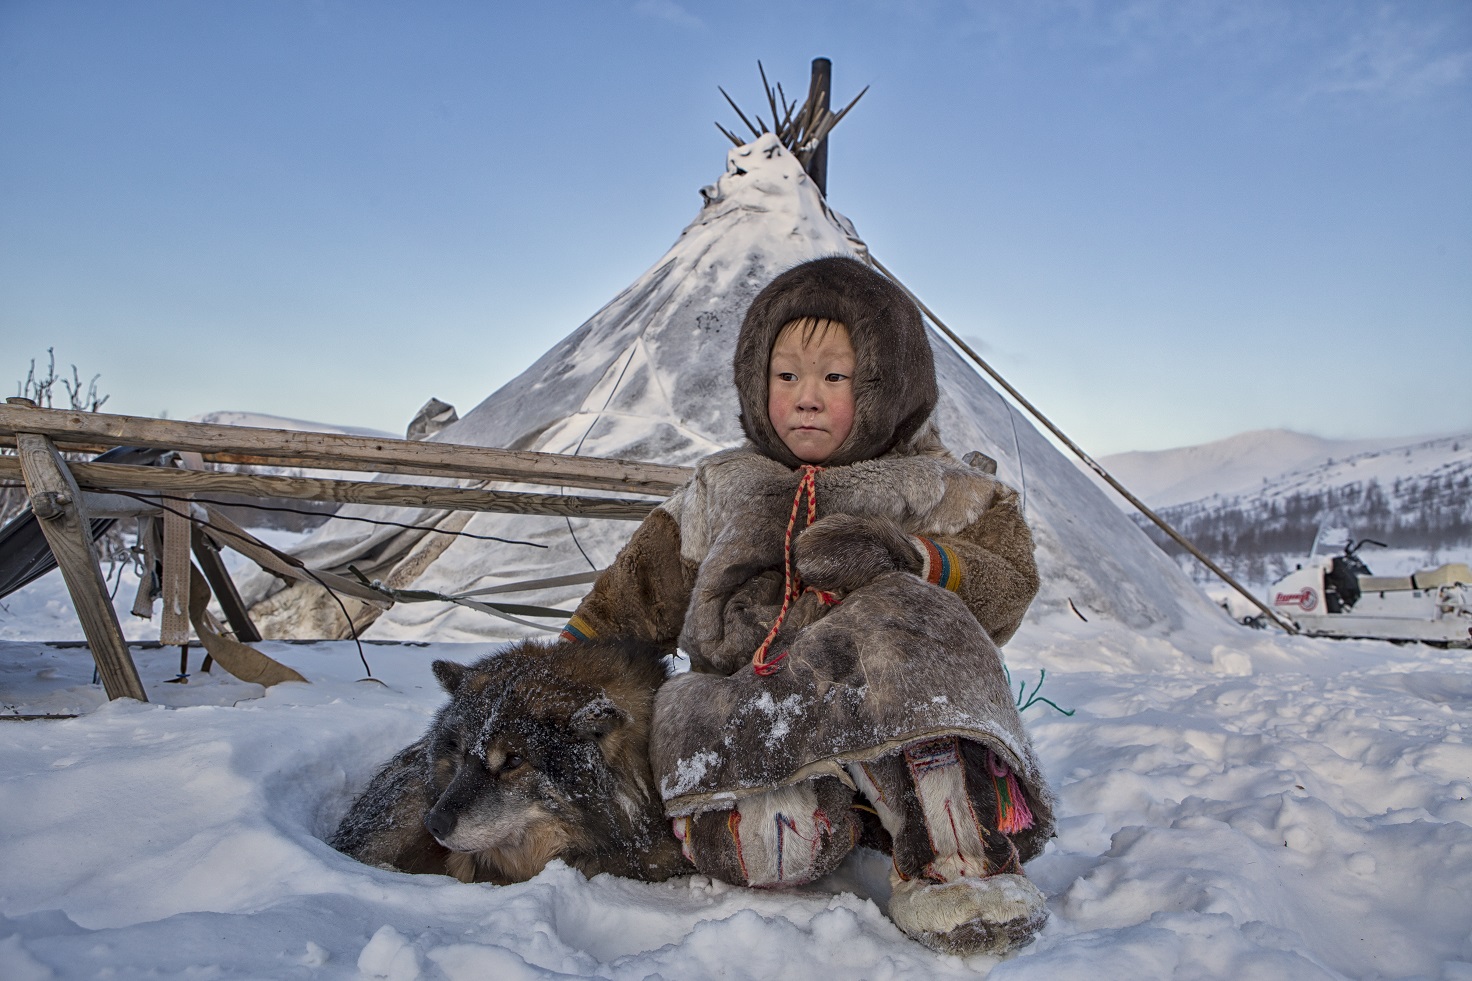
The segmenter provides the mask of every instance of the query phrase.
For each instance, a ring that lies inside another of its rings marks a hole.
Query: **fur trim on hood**
[[[792,320],[807,316],[836,320],[847,326],[856,361],[853,382],[856,415],[849,435],[824,465],[836,466],[879,457],[916,433],[933,412],[938,396],[932,351],[918,308],[897,285],[859,261],[843,256],[830,256],[806,262],[779,275],[759,293],[748,310],[738,336],[733,368],[741,409],[740,422],[747,436],[763,454],[794,469],[802,463],[786,446],[771,423],[768,412],[768,375],[771,350],[782,327]]]

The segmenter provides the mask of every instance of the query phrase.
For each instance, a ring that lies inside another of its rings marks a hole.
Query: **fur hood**
[[[771,350],[782,327],[794,319],[807,316],[832,319],[847,325],[856,360],[854,379],[855,415],[852,431],[825,464],[837,466],[879,457],[916,434],[933,412],[938,396],[932,351],[918,308],[897,285],[857,260],[839,255],[808,261],[779,275],[759,293],[746,313],[736,344],[733,375],[741,406],[740,422],[747,436],[763,454],[793,469],[801,465],[773,428],[768,415],[768,373]]]

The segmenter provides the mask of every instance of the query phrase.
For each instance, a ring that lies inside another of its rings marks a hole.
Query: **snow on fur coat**
[[[929,348],[913,305],[895,300],[892,286],[850,259],[828,259],[802,265],[774,281],[754,302],[738,342],[736,377],[749,443],[702,459],[692,479],[648,518],[579,607],[566,632],[572,637],[630,635],[687,652],[693,670],[666,683],[657,698],[651,757],[670,817],[731,806],[744,796],[826,775],[852,785],[844,765],[881,758],[918,739],[951,734],[986,745],[1017,774],[1035,819],[1032,827],[1013,838],[1024,861],[1036,854],[1053,831],[1053,801],[1018,713],[998,646],[1013,635],[1038,588],[1032,541],[1014,490],[951,456],[927,420],[935,398]],[[815,475],[816,516],[810,527],[802,507],[794,529],[796,569],[810,584],[834,593],[804,592],[792,603],[766,659],[780,658],[774,673],[755,672],[751,661],[783,606],[786,534],[805,469],[786,452],[766,418],[766,358],[780,325],[805,313],[848,323],[856,354],[856,423],[851,437]],[[817,561],[821,536],[836,533],[841,561],[824,566]],[[874,359],[897,356],[913,364],[905,373],[875,370]],[[889,314],[864,322],[863,315],[877,308]]]

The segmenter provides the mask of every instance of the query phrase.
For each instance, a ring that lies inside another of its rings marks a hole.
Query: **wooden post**
[[[191,543],[196,560],[237,639],[244,644],[259,642],[263,638],[250,619],[246,607],[235,586],[219,554],[217,546],[196,525],[191,532]]]
[[[831,84],[832,68],[831,61],[826,58],[815,58],[812,63],[812,74],[810,86],[810,98],[816,98],[819,111],[816,118],[821,118],[831,109]],[[813,152],[806,169],[821,194],[826,198],[827,193],[826,178],[828,154],[828,139],[825,135]]]
[[[107,593],[106,585],[90,537],[90,519],[83,509],[81,493],[61,456],[47,437],[33,434],[17,433],[17,444],[23,475],[33,511],[62,572],[109,699],[125,697],[148,701]]]
[[[163,538],[161,586],[162,612],[160,620],[160,642],[165,646],[187,645],[191,628],[189,615],[191,522],[182,508],[188,508],[188,503],[172,502],[164,510],[162,516]]]

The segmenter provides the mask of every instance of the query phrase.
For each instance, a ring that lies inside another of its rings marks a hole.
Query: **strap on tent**
[[[189,567],[189,590],[188,613],[196,634],[211,658],[232,675],[244,681],[260,684],[267,687],[286,681],[307,682],[300,673],[250,646],[225,635],[216,619],[207,609],[211,594],[208,583],[201,571],[191,563]]]
[[[309,570],[298,560],[258,539],[219,512],[206,505],[194,505],[203,508],[210,526],[224,533],[216,538],[217,542],[245,555],[266,570],[281,577],[316,584],[370,604],[385,608],[392,605],[392,599],[379,590],[375,590],[356,581],[333,573]]]
[[[605,570],[595,570],[593,571],[541,579],[512,582],[465,592],[457,595],[466,597],[528,591],[543,588],[549,588],[568,585],[582,585],[594,583]]]
[[[365,587],[379,593],[395,602],[415,603],[424,602],[446,602],[472,609],[531,628],[556,633],[561,631],[562,626],[552,627],[522,619],[526,616],[554,617],[564,621],[573,615],[573,611],[525,604],[486,603],[468,598],[473,594],[446,594],[428,590],[413,590],[390,588],[378,580],[369,580],[357,567],[349,565],[349,569]],[[523,582],[511,585],[526,589],[536,588]],[[556,577],[562,579],[575,579],[581,576]],[[545,583],[551,580],[533,581]]]

